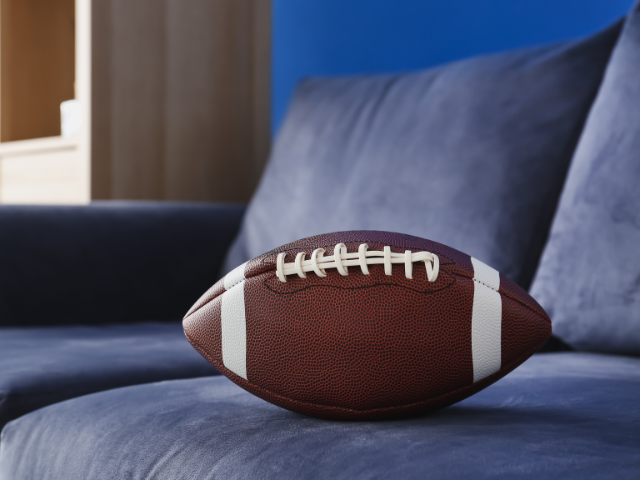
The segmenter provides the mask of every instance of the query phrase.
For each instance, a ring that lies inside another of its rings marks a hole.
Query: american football
[[[545,343],[551,333],[551,321],[540,305],[520,287],[483,262],[441,244],[404,234],[373,231],[346,231],[315,236],[290,243],[240,265],[211,287],[194,305],[183,320],[184,331],[191,344],[224,375],[249,392],[276,405],[306,415],[331,419],[380,419],[420,414],[453,404],[485,388],[519,366]]]

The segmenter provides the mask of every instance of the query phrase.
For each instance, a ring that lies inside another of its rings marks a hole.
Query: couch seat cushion
[[[0,428],[8,421],[38,408],[78,396],[113,388],[168,379],[187,378],[217,374],[216,370],[194,350],[185,338],[180,322],[167,323],[145,323],[122,325],[17,328],[0,328]]]
[[[640,359],[580,353],[539,354],[499,382],[461,403],[425,417],[385,422],[343,422],[319,420],[288,412],[248,394],[223,377],[173,381],[117,389],[60,403],[25,416],[5,426],[0,444],[0,479],[28,478],[69,480],[128,478],[178,479],[247,478],[539,478],[636,478],[640,467]]]

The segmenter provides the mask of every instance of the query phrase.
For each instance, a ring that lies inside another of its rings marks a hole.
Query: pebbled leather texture
[[[286,245],[247,262],[244,268],[246,339],[246,380],[225,366],[221,351],[221,305],[225,290],[223,278],[199,300],[183,321],[186,336],[195,348],[227,377],[250,392],[281,407],[312,416],[340,419],[372,419],[422,413],[457,402],[489,385],[516,367],[542,346],[551,333],[550,320],[534,300],[500,276],[499,296],[502,300],[501,338],[493,342],[501,346],[501,364],[499,370],[474,383],[474,363],[472,355],[472,313],[474,302],[474,270],[470,256],[438,243],[403,234],[372,231],[350,231],[315,236]],[[369,265],[370,275],[363,275],[359,268],[349,268],[349,276],[341,276],[336,269],[329,269],[324,279],[310,272],[305,279],[290,275],[284,284],[275,275],[277,253],[286,252],[286,262],[292,262],[299,251],[309,256],[315,248],[322,247],[329,251],[338,243],[345,243],[349,251],[356,251],[360,243],[367,243],[370,250],[381,250],[387,245],[394,252],[427,250],[440,256],[440,272],[436,282],[429,282],[423,265],[415,264],[413,279],[406,279],[403,264],[393,265],[393,276],[385,275],[383,265]]]

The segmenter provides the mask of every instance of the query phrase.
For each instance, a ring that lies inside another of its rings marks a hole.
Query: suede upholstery
[[[636,479],[640,470],[640,359],[580,353],[538,354],[510,375],[471,398],[427,417],[381,422],[337,422],[304,417],[273,406],[240,389],[224,377],[174,381],[113,390],[64,402],[30,414],[8,424],[0,441],[0,480],[28,479],[51,480],[172,479],[356,479],[381,478],[490,479]]]
[[[186,339],[180,322],[161,323],[139,323],[116,325],[15,328],[0,328],[0,425],[0,429],[10,420],[47,405],[83,395],[118,387],[171,379],[199,377],[218,374],[216,370],[197,352],[193,349]]]
[[[603,83],[590,115],[575,155],[549,239],[532,292],[553,319],[555,333],[575,348],[592,351],[640,354],[640,3],[629,16],[623,32],[610,61]]]
[[[482,260],[528,289],[545,241],[569,163],[620,28],[619,23],[590,39],[472,59],[418,73],[408,74],[308,80],[299,89],[275,146],[270,162],[243,221],[242,230],[227,259],[226,270],[281,245],[308,236],[342,230],[375,230],[403,232],[443,243]]]
[[[48,207],[26,206],[0,206],[0,390],[0,428],[11,419],[55,402],[107,389],[162,380],[210,375],[218,373],[188,344],[179,321],[194,302],[216,280],[224,254],[237,231],[244,206],[137,202]],[[152,320],[172,323],[138,323]]]
[[[0,206],[0,326],[119,323],[142,321],[167,321],[181,319],[191,305],[217,278],[224,255],[237,231],[245,207],[237,205],[182,204],[143,202],[108,202],[82,206]]]

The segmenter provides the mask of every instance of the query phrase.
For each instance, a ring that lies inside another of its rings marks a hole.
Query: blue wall
[[[474,55],[551,42],[587,35],[613,22],[630,9],[633,0],[273,0],[273,31],[272,116],[274,133],[279,128],[294,87],[301,78],[308,76],[400,71],[418,69]]]

